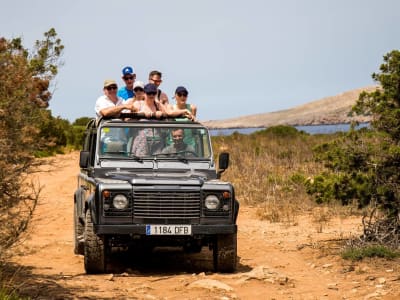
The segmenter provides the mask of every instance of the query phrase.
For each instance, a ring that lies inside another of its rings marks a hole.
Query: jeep
[[[74,197],[74,253],[84,255],[85,272],[89,274],[106,272],[107,262],[114,247],[132,249],[145,246],[149,249],[157,247],[179,247],[188,252],[200,252],[203,247],[209,247],[213,254],[213,265],[216,272],[234,272],[237,264],[237,227],[236,222],[239,206],[232,184],[220,180],[222,172],[227,169],[229,162],[229,154],[225,152],[219,153],[217,169],[216,167],[208,129],[199,122],[144,119],[139,114],[121,114],[118,118],[103,118],[90,121],[85,129],[83,148],[80,152],[78,182]],[[174,141],[171,135],[175,129],[182,129],[185,149],[174,150]]]

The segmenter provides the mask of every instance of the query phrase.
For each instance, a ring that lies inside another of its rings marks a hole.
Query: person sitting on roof
[[[131,103],[124,103],[122,99],[117,96],[117,91],[118,87],[116,81],[109,79],[104,81],[103,90],[105,95],[100,96],[97,100],[95,106],[95,111],[98,118],[102,117],[113,116],[117,116],[126,109],[128,112],[133,110],[133,107]]]
[[[177,103],[173,105],[169,105],[170,110],[175,111],[186,111],[185,117],[180,117],[174,119],[177,121],[185,121],[189,119],[190,120],[195,121],[197,111],[197,107],[193,104],[191,104],[187,103],[188,94],[188,90],[184,87],[179,85],[176,89],[174,99],[175,97],[176,102]]]

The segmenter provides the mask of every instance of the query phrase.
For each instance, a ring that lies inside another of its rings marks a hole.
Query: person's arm
[[[125,109],[133,111],[133,105],[130,103],[124,103],[124,104],[116,106],[107,107],[100,110],[100,114],[105,117],[117,115],[123,111]]]
[[[168,116],[173,117],[178,117],[182,116],[187,118],[191,120],[194,120],[194,117],[192,113],[187,109],[174,109],[176,110],[169,111],[167,112]]]
[[[191,108],[192,115],[196,118],[197,114],[197,106],[193,104],[190,104]]]

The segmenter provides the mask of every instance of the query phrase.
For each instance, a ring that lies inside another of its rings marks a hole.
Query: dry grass
[[[313,160],[312,148],[316,145],[332,138],[332,136],[324,135],[314,136],[301,133],[290,133],[276,134],[264,130],[255,134],[245,135],[235,133],[230,136],[221,136],[213,138],[214,150],[221,153],[221,149],[226,149],[230,154],[230,165],[227,171],[223,174],[222,178],[233,183],[237,199],[242,203],[257,206],[259,218],[274,222],[284,222],[290,224],[296,224],[298,215],[312,210],[316,205],[312,199],[306,192],[303,184],[306,179],[320,173],[323,169],[322,165]],[[321,214],[321,210],[318,215],[321,231],[325,219],[329,219],[327,211]],[[340,210],[330,208],[328,214],[342,213]]]

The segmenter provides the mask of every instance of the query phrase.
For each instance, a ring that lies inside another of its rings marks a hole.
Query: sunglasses
[[[117,86],[109,86],[105,88],[109,91],[112,90],[117,90]]]
[[[157,95],[156,94],[156,92],[149,92],[147,93],[146,94],[146,95],[153,96]]]
[[[126,76],[122,78],[125,80],[132,80],[135,78],[132,76]]]
[[[135,87],[134,92],[144,92],[144,89],[140,88],[136,88]]]
[[[187,97],[188,95],[188,93],[178,93],[176,94],[180,97]]]

